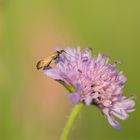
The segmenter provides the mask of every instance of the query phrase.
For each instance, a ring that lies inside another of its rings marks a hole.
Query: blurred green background
[[[0,0],[0,140],[58,140],[68,117],[73,107],[72,103],[68,99],[66,90],[56,82],[44,76],[44,74],[36,70],[35,66],[37,61],[53,52],[55,47],[59,46],[63,48],[69,46],[92,47],[95,53],[102,52],[111,56],[111,60],[121,60],[122,64],[120,67],[128,77],[128,81],[125,87],[124,94],[130,96],[133,94],[137,96],[136,112],[130,114],[130,118],[128,120],[120,122],[124,129],[120,131],[113,129],[108,123],[105,117],[103,117],[99,110],[94,107],[89,107],[85,108],[79,117],[71,134],[70,140],[140,140],[140,114],[138,98],[140,97],[139,78],[140,80],[140,14],[140,0],[80,0],[69,0],[71,1],[62,0]]]

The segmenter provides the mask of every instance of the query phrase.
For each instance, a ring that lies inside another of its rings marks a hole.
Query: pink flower
[[[105,55],[100,53],[97,57],[92,55],[92,51],[90,48],[86,48],[82,52],[78,46],[77,50],[76,48],[69,48],[65,49],[66,53],[62,53],[56,60],[56,67],[54,68],[51,67],[44,70],[45,74],[50,77],[60,82],[70,91],[69,96],[71,100],[74,104],[78,104],[79,102],[83,102],[87,105],[94,105],[98,106],[105,115],[106,115],[109,122],[112,126],[118,129],[122,128],[121,127],[117,121],[115,120],[113,116],[117,117],[122,120],[126,120],[128,117],[128,112],[130,112],[134,111],[135,102],[134,102],[133,98],[131,98],[127,99],[126,97],[122,95],[123,91],[124,85],[127,79],[123,74],[123,73],[118,71],[116,67],[116,64],[110,64],[109,61],[109,57]]]

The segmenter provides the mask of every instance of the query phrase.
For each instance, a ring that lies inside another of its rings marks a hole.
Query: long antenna
[[[76,58],[76,57],[70,54],[65,51],[64,50],[65,53],[75,58]]]

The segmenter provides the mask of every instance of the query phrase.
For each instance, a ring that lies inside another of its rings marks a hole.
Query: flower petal
[[[113,109],[112,114],[122,120],[125,120],[130,116],[126,113],[127,112],[121,109],[117,109],[119,110],[114,110]]]
[[[77,93],[69,93],[69,97],[74,104],[78,104],[80,101],[80,95]]]
[[[63,80],[61,76],[59,74],[55,69],[50,69],[52,68],[48,69],[45,69],[44,71],[45,75],[46,75],[53,79],[58,80]]]
[[[107,117],[108,121],[112,127],[113,127],[120,130],[121,128],[122,130],[122,128],[119,123],[115,120],[111,113],[110,113],[108,108],[104,108],[103,111],[104,113]]]
[[[92,97],[88,96],[85,100],[86,105],[90,105],[92,101]]]

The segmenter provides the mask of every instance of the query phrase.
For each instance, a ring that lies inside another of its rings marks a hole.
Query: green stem
[[[78,115],[84,106],[84,103],[79,103],[79,104],[75,106],[72,112],[73,113],[71,113],[65,128],[64,129],[63,133],[62,134],[61,140],[68,140],[69,135],[73,125]]]

